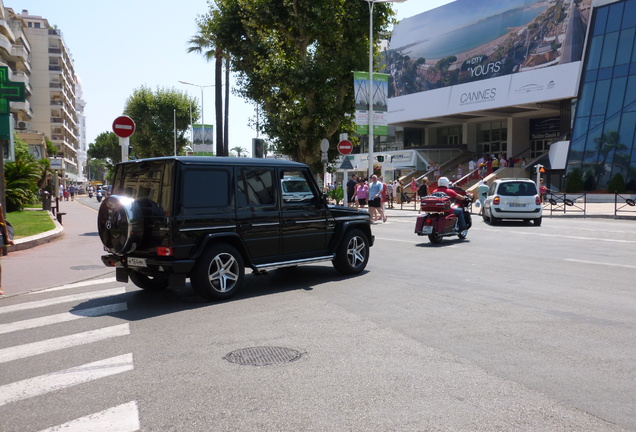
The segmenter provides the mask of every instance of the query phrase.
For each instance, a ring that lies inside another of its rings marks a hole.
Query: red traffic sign
[[[337,148],[340,154],[347,155],[353,152],[353,146],[351,142],[347,140],[343,140],[338,143]]]
[[[129,137],[134,133],[135,129],[135,123],[130,117],[126,116],[118,116],[114,121],[112,127],[114,132],[117,136],[121,138],[125,138]]]

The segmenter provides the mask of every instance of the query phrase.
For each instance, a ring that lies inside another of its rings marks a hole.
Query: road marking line
[[[46,293],[50,292],[75,288],[95,285],[116,282],[116,278],[108,278],[96,280],[91,280],[70,284],[60,286],[32,292],[26,294],[31,295],[42,293]]]
[[[115,304],[102,306],[68,312],[37,318],[9,323],[3,324],[0,328],[0,334],[4,334],[55,324],[71,321],[88,317],[96,317],[127,310],[127,303],[117,303]]]
[[[103,290],[84,293],[66,296],[51,299],[29,302],[2,307],[0,307],[0,314],[8,313],[33,309],[70,302],[93,299],[109,297],[126,293],[126,287],[120,287]]]
[[[130,331],[129,324],[122,324],[103,328],[45,340],[2,349],[0,349],[0,363],[4,363],[55,351],[69,348],[101,341],[112,338],[129,335]]]
[[[536,231],[532,232],[518,231],[510,231],[506,230],[505,233],[511,233],[531,236],[558,237],[562,238],[579,240],[592,241],[601,241],[613,243],[636,243],[636,240],[606,239],[608,238],[596,238],[577,236],[572,236],[556,234],[537,233]],[[484,231],[503,233],[501,230],[491,229],[486,229]]]
[[[41,432],[100,432],[104,431],[115,432],[133,432],[140,429],[139,415],[136,401],[128,403],[113,407],[106,410],[82,417],[66,423],[40,431]]]
[[[68,369],[8,384],[0,387],[0,406],[14,402],[38,396],[102,378],[132,370],[133,368],[133,357],[132,353],[122,355],[110,358]]]
[[[564,259],[564,261],[577,263],[597,265],[614,267],[621,268],[632,269],[636,269],[636,266],[630,265],[624,265],[612,263],[588,261],[575,259]]]

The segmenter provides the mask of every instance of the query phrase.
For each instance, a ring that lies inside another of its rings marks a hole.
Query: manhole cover
[[[70,267],[70,269],[75,270],[96,270],[104,268],[104,266],[96,265],[77,265],[79,266],[74,266]]]
[[[302,353],[294,349],[279,347],[251,347],[236,350],[228,354],[223,358],[230,362],[241,365],[262,366],[286,364],[297,360],[301,357]]]

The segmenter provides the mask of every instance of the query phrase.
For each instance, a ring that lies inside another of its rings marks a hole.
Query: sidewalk
[[[2,270],[2,285],[6,296],[67,284],[100,276],[114,277],[114,270],[105,267],[101,261],[101,256],[104,252],[97,230],[97,212],[77,201],[61,202],[61,211],[66,213],[63,217],[63,227],[56,223],[56,229],[33,237],[16,240],[16,246],[9,249],[9,253],[1,258]]]

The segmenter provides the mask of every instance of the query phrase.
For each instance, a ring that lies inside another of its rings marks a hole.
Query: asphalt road
[[[245,289],[231,302],[206,303],[189,288],[168,291],[153,296],[107,278],[0,300],[0,431],[39,431],[89,416],[87,424],[109,424],[101,430],[186,431],[488,431],[610,431],[635,430],[636,297],[633,282],[636,234],[633,221],[546,218],[541,228],[512,222],[491,228],[478,219],[466,240],[445,239],[438,247],[413,234],[414,211],[373,227],[376,241],[366,273],[345,279],[327,265],[309,266],[246,279]],[[229,354],[245,348],[257,358],[255,347],[276,349],[277,354],[297,353],[300,358],[269,366],[238,365],[227,360]],[[120,419],[117,429],[107,419]],[[72,430],[88,430],[81,423]],[[89,313],[86,309],[108,307]]]

